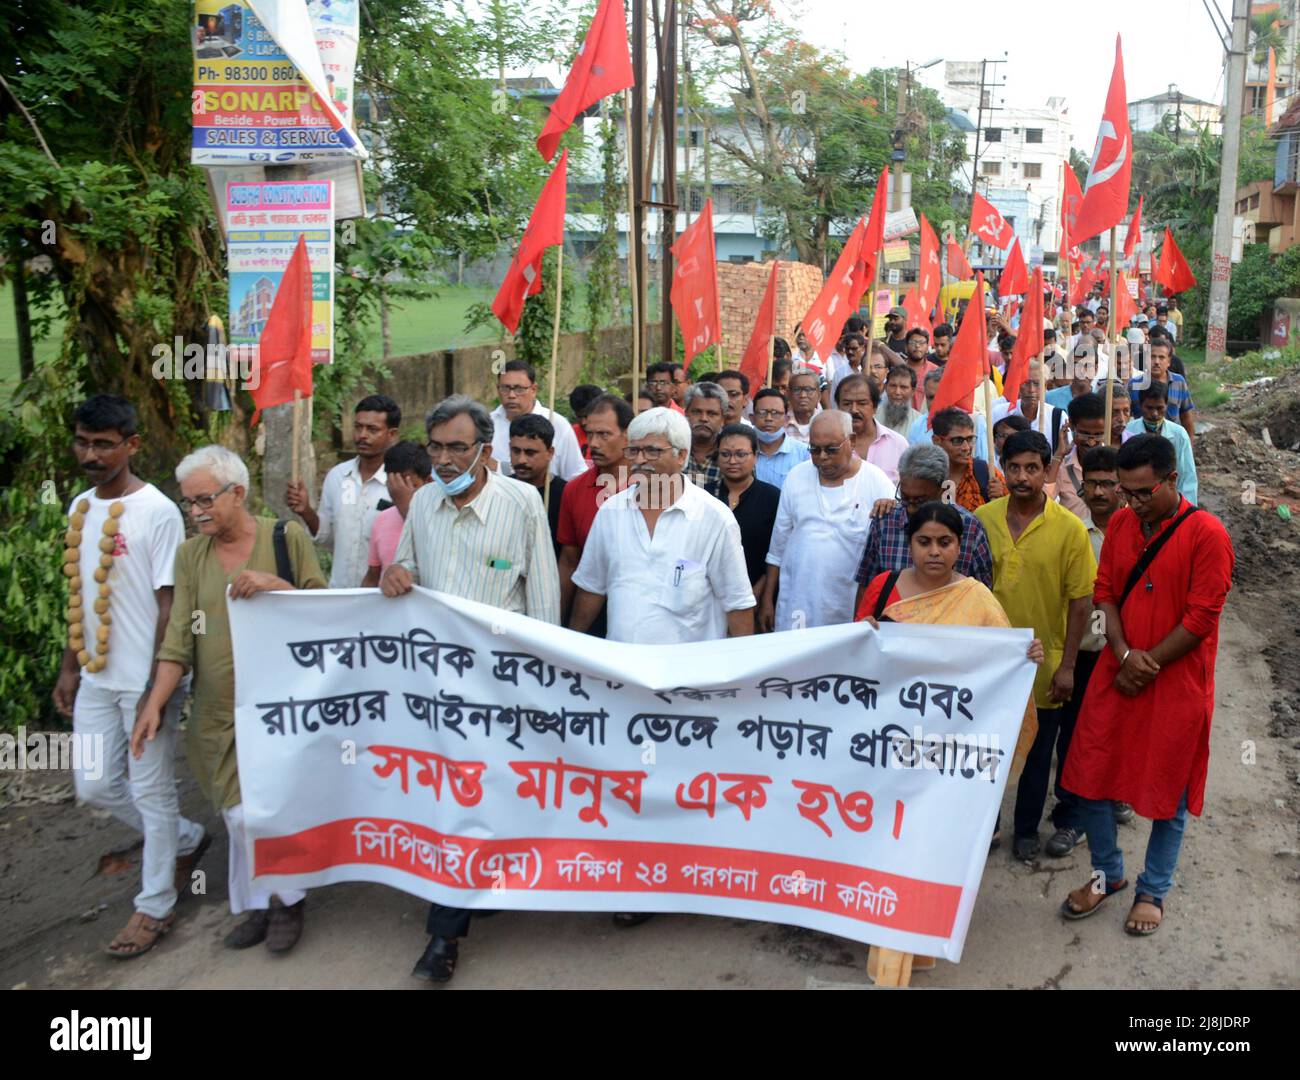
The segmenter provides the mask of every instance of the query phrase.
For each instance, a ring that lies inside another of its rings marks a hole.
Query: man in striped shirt
[[[480,403],[457,394],[439,403],[425,419],[435,482],[419,489],[412,497],[394,562],[384,574],[379,587],[386,596],[403,595],[416,584],[558,624],[560,603],[558,572],[545,509],[537,488],[500,475],[490,468],[494,428],[492,417]],[[458,939],[469,931],[470,911],[431,903],[426,928],[432,939],[411,974],[426,981],[447,982],[453,976],[458,955]]]

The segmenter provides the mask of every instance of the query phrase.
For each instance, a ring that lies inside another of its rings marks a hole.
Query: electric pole
[[[1247,55],[1247,32],[1250,0],[1233,0],[1231,36],[1227,59],[1226,95],[1217,214],[1214,225],[1213,246],[1206,339],[1206,360],[1212,363],[1221,361],[1225,351],[1230,289],[1232,238]]]

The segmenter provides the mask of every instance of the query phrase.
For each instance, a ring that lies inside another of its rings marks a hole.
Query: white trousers
[[[174,877],[177,855],[193,853],[205,834],[202,826],[181,816],[174,772],[174,757],[182,695],[178,692],[167,704],[160,729],[152,741],[146,742],[139,761],[130,754],[130,741],[140,691],[118,691],[102,689],[83,683],[77,691],[72,726],[79,739],[93,739],[100,744],[93,755],[95,768],[86,768],[92,761],[83,754],[80,769],[73,769],[76,794],[85,803],[109,811],[115,818],[143,835],[142,887],[134,902],[136,910],[159,920],[171,912],[177,900]]]
[[[260,886],[253,880],[248,839],[245,827],[242,803],[221,811],[229,834],[229,864],[228,887],[231,912],[237,915],[247,911],[268,910],[272,896],[277,896],[285,906],[292,906],[306,897],[305,890],[291,890],[274,893]]]

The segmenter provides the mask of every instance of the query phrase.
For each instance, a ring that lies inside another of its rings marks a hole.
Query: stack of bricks
[[[717,269],[724,363],[730,368],[738,367],[750,339],[771,273],[771,263],[753,263],[745,264],[719,263]],[[784,338],[793,348],[793,329],[811,306],[823,284],[823,276],[818,268],[810,264],[782,261],[778,273],[775,336]]]

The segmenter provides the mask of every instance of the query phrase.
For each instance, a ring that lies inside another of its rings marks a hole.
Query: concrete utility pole
[[[1233,0],[1231,42],[1227,57],[1226,96],[1218,203],[1214,229],[1206,341],[1206,360],[1212,363],[1221,361],[1225,352],[1229,303],[1235,190],[1237,186],[1239,150],[1247,56],[1247,37],[1250,2],[1246,0]]]

